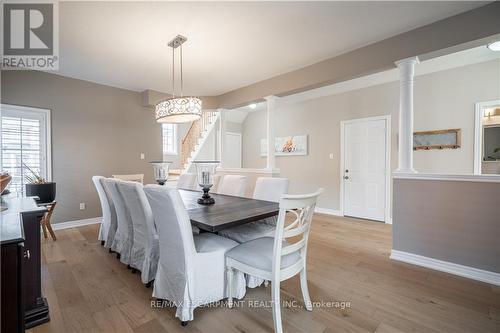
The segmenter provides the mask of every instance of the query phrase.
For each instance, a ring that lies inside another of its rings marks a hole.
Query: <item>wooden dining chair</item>
[[[44,238],[47,238],[47,231],[50,233],[51,237],[54,241],[57,240],[57,239],[53,230],[51,226],[51,217],[56,206],[57,202],[56,201],[43,205],[47,207],[47,211],[44,215],[40,222],[42,227]]]
[[[275,333],[282,333],[280,293],[280,283],[300,273],[300,282],[305,308],[309,311],[313,311],[307,285],[307,267],[306,263],[308,238],[314,210],[318,196],[322,193],[323,189],[320,189],[314,193],[303,195],[283,195],[280,200],[280,210],[274,237],[262,237],[239,245],[226,252],[226,260],[228,289],[228,305],[231,309],[233,305],[232,284],[234,272],[241,272],[264,280],[271,281],[272,291],[272,307]],[[291,214],[296,218],[285,226],[285,217],[287,213]]]

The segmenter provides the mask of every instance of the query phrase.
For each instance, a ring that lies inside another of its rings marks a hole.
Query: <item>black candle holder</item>
[[[207,187],[202,187],[203,193],[202,197],[197,200],[198,204],[207,205],[211,205],[215,203],[215,199],[214,198],[210,196],[209,191],[211,186]]]

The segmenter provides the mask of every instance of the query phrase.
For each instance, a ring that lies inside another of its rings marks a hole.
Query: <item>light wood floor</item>
[[[312,313],[296,307],[283,308],[282,313],[285,332],[438,332],[500,332],[500,288],[466,279],[389,260],[391,245],[391,227],[380,223],[342,218],[335,218],[318,215],[314,220],[309,246],[308,264],[309,284],[312,301],[350,301],[350,308],[315,308]],[[155,309],[150,307],[151,289],[144,288],[137,274],[133,274],[96,242],[98,225],[56,231],[57,241],[43,240],[42,276],[43,292],[49,301],[51,322],[27,331],[31,333],[54,332],[242,332],[272,332],[273,322],[270,308],[258,307],[249,301],[270,301],[270,288],[261,287],[249,290],[245,299],[246,304],[239,308],[203,308],[195,311],[195,320],[182,328],[172,308]],[[282,299],[302,301],[298,277],[282,283]]]

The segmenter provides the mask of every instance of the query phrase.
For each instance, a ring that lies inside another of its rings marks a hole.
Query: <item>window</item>
[[[50,115],[48,110],[14,106],[2,104],[0,122],[0,170],[7,172],[12,176],[12,180],[9,186],[9,190],[14,193],[24,193],[25,176],[30,172],[25,166],[26,165],[45,179],[50,180],[51,176],[50,163],[50,152],[48,143],[50,142],[49,119]]]
[[[175,124],[162,124],[163,149],[163,155],[177,155],[177,125]]]

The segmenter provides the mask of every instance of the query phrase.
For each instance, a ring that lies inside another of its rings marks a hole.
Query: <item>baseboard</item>
[[[390,257],[391,259],[408,263],[432,269],[456,275],[491,284],[500,286],[500,273],[493,272],[479,269],[454,263],[444,261],[423,256],[396,250],[392,250]]]
[[[315,213],[323,214],[327,215],[338,216],[342,216],[340,212],[340,210],[329,209],[327,208],[315,207]]]
[[[58,223],[53,223],[52,225],[52,229],[55,230],[61,230],[71,228],[84,226],[88,225],[101,223],[102,219],[102,217],[95,217],[97,218],[92,218],[77,220]]]

